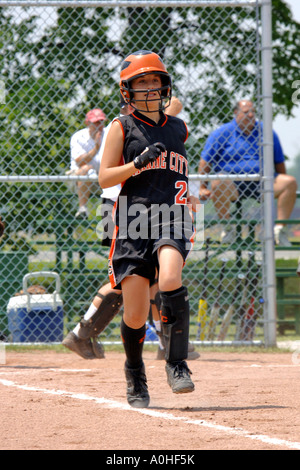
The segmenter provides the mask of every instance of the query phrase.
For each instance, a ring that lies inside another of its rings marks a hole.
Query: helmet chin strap
[[[151,112],[164,111],[165,108],[169,106],[170,105],[165,103],[165,100],[170,100],[170,98],[168,97],[163,97],[161,91],[164,88],[160,88],[158,89],[151,89],[147,90],[147,93],[146,97],[147,98],[138,100],[139,99],[134,99],[130,101],[131,106],[138,111],[145,111],[151,113]],[[159,108],[157,109],[149,109],[149,103],[153,103],[154,102],[159,102]],[[153,99],[149,99],[149,94],[154,92],[158,92],[159,96],[159,98]],[[139,109],[137,106],[139,102],[143,102],[146,103],[146,109]],[[140,92],[145,92],[146,90],[144,90]]]
[[[138,91],[128,87],[128,88],[124,87],[123,90],[123,95],[125,102],[131,106],[137,111],[153,113],[159,111],[163,111],[170,105],[171,95],[171,88],[167,96],[162,96],[162,92],[170,88],[169,86],[159,87],[161,88],[142,90],[137,90],[141,93],[146,93],[146,98],[140,99],[131,99],[132,93]],[[159,102],[159,109],[149,109],[149,102]],[[158,92],[160,98],[154,99],[149,99],[149,94],[154,92]],[[146,109],[142,109],[137,106],[141,102],[146,103]],[[164,103],[168,100],[169,104]]]

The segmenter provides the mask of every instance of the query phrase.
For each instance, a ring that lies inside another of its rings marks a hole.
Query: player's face
[[[147,74],[132,80],[132,88],[134,91],[134,96],[133,100],[138,101],[140,105],[144,102],[146,107],[151,107],[151,109],[158,109],[161,98],[161,95],[159,90],[162,86],[160,75],[156,74]]]
[[[235,118],[237,123],[242,130],[246,133],[250,133],[252,130],[255,124],[256,118],[255,109],[253,103],[250,101],[241,101],[240,104],[239,108],[236,112]]]

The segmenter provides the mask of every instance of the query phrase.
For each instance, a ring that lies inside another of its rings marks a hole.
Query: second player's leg
[[[96,341],[96,337],[102,332],[119,312],[123,303],[122,298],[122,292],[117,290],[112,289],[109,282],[100,288],[89,308],[80,322],[76,326],[72,332],[68,333],[62,344],[69,349],[85,359],[104,358],[104,349],[100,342]]]
[[[182,285],[182,275],[183,259],[179,251],[175,248],[171,246],[162,246],[158,252],[160,270],[159,273],[159,286],[161,293],[161,316],[166,352],[166,369],[168,382],[174,393],[181,393],[192,392],[194,389],[194,385],[190,377],[190,371],[185,361],[188,356],[189,330],[189,304],[187,288]]]

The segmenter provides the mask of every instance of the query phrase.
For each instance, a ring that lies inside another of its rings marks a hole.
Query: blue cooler
[[[146,323],[146,336],[145,341],[152,342],[158,341],[158,338],[157,333],[154,327],[147,322]]]
[[[60,279],[58,274],[53,272],[37,272],[26,274],[23,279],[23,287],[24,295],[12,297],[9,301],[7,308],[8,324],[8,328],[10,332],[10,337],[12,342],[28,342],[32,343],[39,342],[44,343],[61,342],[63,339],[63,303],[59,294],[60,288]],[[30,277],[39,277],[37,276],[50,277],[56,278],[56,289],[53,294],[31,295],[27,292],[27,282]]]

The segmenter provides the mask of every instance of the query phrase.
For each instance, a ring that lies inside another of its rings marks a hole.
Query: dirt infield
[[[107,352],[104,360],[86,361],[71,353],[59,353],[52,351],[6,352],[6,364],[0,367],[0,411],[1,415],[0,450],[174,450],[178,451],[195,450],[256,450],[300,450],[300,354],[286,353],[211,352],[203,350],[199,360],[189,362],[196,388],[195,392],[182,395],[174,395],[167,384],[163,361],[155,361],[155,352],[145,351],[144,356],[151,399],[150,406],[147,410],[134,410],[127,405],[123,370],[124,353]]]

